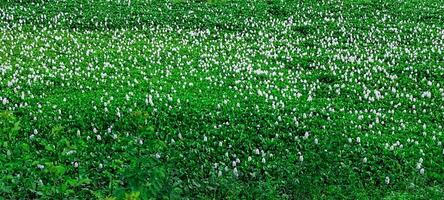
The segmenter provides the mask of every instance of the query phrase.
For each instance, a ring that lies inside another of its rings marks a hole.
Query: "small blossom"
[[[234,168],[233,173],[237,178],[239,175],[237,168]]]
[[[260,154],[259,148],[258,150],[257,147],[254,151],[255,154],[258,155]]]

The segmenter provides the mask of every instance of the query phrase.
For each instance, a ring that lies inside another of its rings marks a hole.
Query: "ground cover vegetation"
[[[444,149],[443,145],[444,99],[444,5],[441,0],[315,0],[293,1],[281,0],[209,1],[157,0],[0,0],[0,199],[416,199],[442,199],[444,191]]]

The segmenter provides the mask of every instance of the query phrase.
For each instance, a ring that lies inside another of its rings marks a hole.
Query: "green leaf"
[[[56,175],[56,176],[60,176],[64,174],[66,170],[64,166],[59,165],[57,166],[53,166],[50,168],[50,172]]]

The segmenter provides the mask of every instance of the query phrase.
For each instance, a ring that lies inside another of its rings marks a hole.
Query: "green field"
[[[444,1],[437,0],[168,0],[0,0],[0,199],[444,199],[444,190]]]

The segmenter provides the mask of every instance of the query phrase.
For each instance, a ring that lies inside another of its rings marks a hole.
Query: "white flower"
[[[432,95],[430,91],[426,91],[422,93],[421,97],[426,98],[431,98],[431,94]]]
[[[44,165],[38,164],[37,167],[38,168],[42,170],[43,168],[44,170]]]
[[[386,184],[390,184],[390,178],[389,177],[385,177],[385,182]]]
[[[96,135],[96,139],[99,141],[101,141],[101,139],[102,139],[100,135]]]
[[[307,139],[309,136],[310,135],[309,132],[305,132],[304,136],[302,137],[305,139]]]
[[[416,165],[416,169],[418,169],[418,170],[422,168],[422,164],[421,163],[417,163]]]
[[[257,147],[254,151],[255,154],[258,155],[260,154],[259,148],[258,150]],[[444,152],[444,151],[443,150],[443,152]]]
[[[423,168],[420,169],[420,174],[423,175],[424,175],[425,171],[425,169]]]
[[[311,95],[307,98],[308,103],[309,101],[310,103],[313,99]]]
[[[3,98],[2,102],[5,106],[8,102],[9,103],[8,99],[4,98]]]
[[[299,157],[299,161],[302,162],[304,161],[304,159],[303,155],[300,155]]]
[[[75,151],[77,150],[71,150],[67,152],[66,151],[66,155],[71,155],[77,152]]]
[[[365,156],[363,159],[364,164],[365,163],[367,163],[367,158]]]

